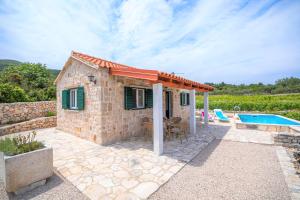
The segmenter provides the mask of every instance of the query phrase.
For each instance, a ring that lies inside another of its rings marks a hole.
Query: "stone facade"
[[[46,128],[55,127],[56,125],[56,116],[51,116],[53,117],[42,117],[18,123],[6,125],[0,127],[0,136],[25,131],[42,128]]]
[[[29,120],[40,117],[44,117],[47,116],[48,111],[53,112],[57,111],[56,110],[56,102],[54,101],[42,101],[38,102],[28,102],[8,103],[1,103],[0,106],[0,125],[5,124],[16,123]]]
[[[124,77],[112,76],[109,73],[108,69],[102,68],[98,68],[94,66],[90,66],[80,61],[71,58],[68,62],[67,67],[63,70],[61,78],[57,82],[57,128],[64,131],[70,132],[78,136],[95,142],[99,144],[109,144],[133,136],[142,134],[142,124],[141,119],[144,117],[152,118],[152,108],[131,110],[124,110],[124,86],[147,88],[152,88],[152,85],[146,81]],[[85,107],[83,111],[66,110],[62,109],[62,104],[61,100],[62,94],[62,90],[79,87],[77,86],[83,86],[85,93]],[[189,106],[180,106],[180,95],[181,90],[175,89],[167,89],[173,91],[173,116],[180,116],[185,120],[189,120]],[[96,84],[92,83],[88,80],[88,75],[94,75],[96,78]]]

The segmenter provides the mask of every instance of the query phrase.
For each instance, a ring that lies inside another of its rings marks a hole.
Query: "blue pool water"
[[[300,125],[300,123],[294,122],[296,121],[289,120],[285,118],[275,115],[264,115],[246,114],[240,114],[238,115],[241,121],[241,122],[248,123],[266,124],[272,124],[289,125]]]

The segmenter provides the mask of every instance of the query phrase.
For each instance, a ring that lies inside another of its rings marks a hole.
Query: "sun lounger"
[[[220,109],[214,109],[214,113],[216,117],[217,117],[219,121],[228,122],[230,121],[228,117],[225,115],[224,114],[222,110]]]

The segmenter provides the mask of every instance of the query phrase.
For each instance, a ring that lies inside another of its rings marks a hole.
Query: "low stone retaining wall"
[[[291,132],[287,133],[278,133],[274,135],[274,143],[278,145],[284,146],[285,147],[289,147],[300,148],[300,134],[298,133],[294,133]]]
[[[48,112],[56,112],[56,102],[54,101],[41,101],[39,102],[27,102],[7,103],[1,103],[0,106],[0,125],[3,124],[9,124],[16,123],[29,120],[36,118],[42,117],[46,117]]]
[[[56,125],[56,116],[51,116],[53,117],[44,117],[38,118],[23,122],[13,124],[2,126],[0,128],[0,136],[19,132],[24,131],[32,130],[40,128],[44,128],[55,127]]]

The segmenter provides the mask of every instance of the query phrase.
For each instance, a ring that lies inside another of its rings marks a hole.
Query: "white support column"
[[[208,97],[208,92],[204,92],[204,122],[206,126],[208,123],[208,110],[209,106]]]
[[[154,151],[157,155],[161,155],[163,152],[163,90],[161,82],[156,84],[153,84],[153,139]]]
[[[190,133],[192,134],[196,134],[196,94],[195,96],[196,92],[195,90],[190,90]]]

